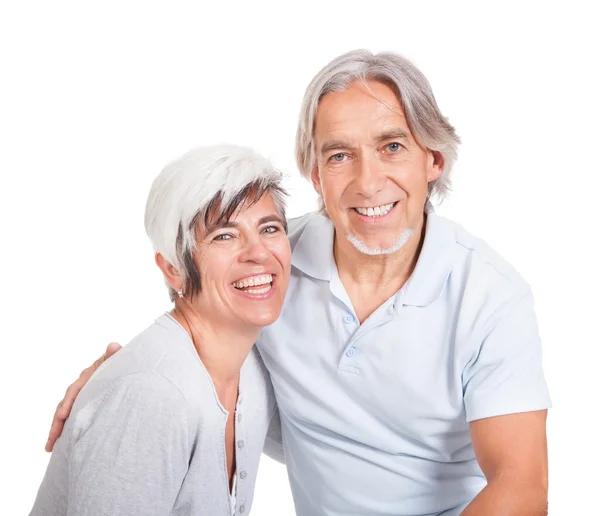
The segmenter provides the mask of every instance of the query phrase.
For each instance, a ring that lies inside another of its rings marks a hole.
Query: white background
[[[313,75],[334,56],[355,48],[398,51],[413,60],[430,79],[440,106],[464,139],[454,177],[454,194],[437,210],[483,238],[518,268],[534,289],[545,354],[545,369],[554,404],[548,423],[550,454],[550,514],[554,516],[595,514],[600,476],[600,434],[597,421],[599,386],[598,242],[599,140],[598,19],[589,3],[509,3],[351,2],[244,3],[224,2],[217,7],[198,2],[5,2],[0,9],[0,220],[2,285],[0,339],[0,515],[27,514],[50,457],[43,450],[54,407],[79,372],[101,354],[109,341],[125,343],[170,305],[143,229],[143,210],[150,183],[166,162],[195,145],[227,141],[253,146],[287,172],[291,198],[289,215],[298,215],[315,207],[315,195],[295,170],[293,146],[296,120],[303,92]],[[284,468],[266,458],[261,464],[253,515],[294,514]]]

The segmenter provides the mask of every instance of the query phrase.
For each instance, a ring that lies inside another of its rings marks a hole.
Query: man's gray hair
[[[439,151],[443,158],[443,171],[441,177],[429,184],[429,197],[436,196],[441,202],[450,188],[450,174],[457,155],[457,148],[460,141],[453,127],[441,113],[435,99],[429,83],[424,75],[409,61],[396,53],[386,52],[374,54],[366,50],[355,50],[337,57],[322,69],[314,78],[306,90],[302,105],[296,138],[296,159],[298,168],[304,177],[310,180],[311,174],[316,158],[314,140],[315,119],[320,100],[328,93],[346,90],[355,81],[374,81],[388,85],[394,89],[398,95],[410,128],[417,141],[432,151]]]
[[[272,166],[270,162],[250,149],[231,145],[218,145],[193,149],[165,167],[153,182],[147,201],[145,215],[145,227],[155,252],[160,254],[179,271],[185,283],[184,292],[193,296],[201,291],[199,272],[194,264],[193,255],[196,248],[196,231],[199,227],[206,230],[212,225],[228,221],[239,207],[256,203],[266,192],[272,196],[280,216],[285,221],[285,192],[281,186],[282,174]],[[168,285],[171,300],[175,300],[175,291]]]

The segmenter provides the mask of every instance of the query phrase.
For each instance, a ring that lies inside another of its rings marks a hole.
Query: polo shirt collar
[[[426,306],[432,303],[441,296],[452,268],[452,255],[456,241],[453,228],[449,222],[436,214],[431,204],[427,203],[425,210],[427,216],[425,236],[423,244],[415,269],[405,285],[401,290],[401,295],[398,300],[403,305]]]
[[[333,253],[334,229],[332,221],[327,217],[319,213],[313,215],[307,224],[299,238],[292,252],[292,265],[304,273],[318,280],[329,281],[336,266]]]
[[[455,239],[453,229],[446,220],[436,215],[432,205],[428,202],[424,208],[427,215],[425,237],[417,264],[411,276],[399,293],[398,300],[402,305],[425,306],[436,300],[442,293],[451,270],[451,256]],[[298,240],[292,254],[292,265],[304,273],[316,279],[329,282],[336,267],[333,253],[334,227],[330,219],[321,214],[315,214],[308,223]]]

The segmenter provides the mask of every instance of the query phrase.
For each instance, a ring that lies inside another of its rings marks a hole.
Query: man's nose
[[[364,154],[358,160],[356,174],[356,184],[358,187],[358,193],[362,194],[365,197],[369,198],[374,196],[385,187],[386,179],[382,164],[373,156]]]

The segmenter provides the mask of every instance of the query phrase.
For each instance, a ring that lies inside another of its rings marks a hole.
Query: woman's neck
[[[237,389],[241,367],[259,335],[260,329],[244,329],[220,322],[215,323],[204,317],[185,302],[176,302],[176,306],[171,312],[172,317],[178,321],[189,335],[200,358],[212,379],[218,391],[233,388]]]

